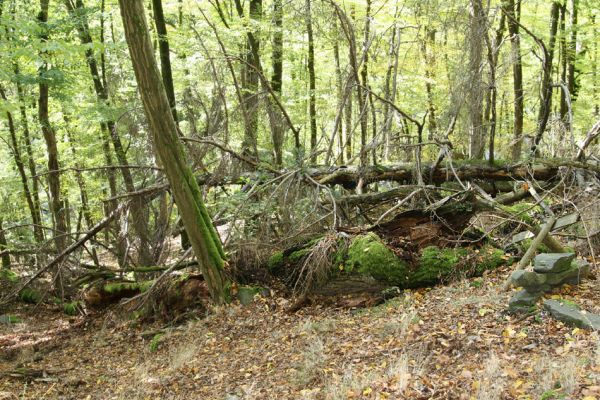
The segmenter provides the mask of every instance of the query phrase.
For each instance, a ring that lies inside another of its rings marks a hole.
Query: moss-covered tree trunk
[[[8,243],[7,245],[7,241],[3,228],[3,221],[1,217],[0,218],[0,244],[1,264],[2,268],[10,269],[10,263],[11,265],[10,257],[9,253],[4,251],[7,249]]]
[[[203,202],[200,189],[187,163],[183,147],[178,137],[176,125],[154,56],[143,4],[143,0],[119,0],[125,33],[140,94],[154,143],[155,150],[162,163],[193,248],[213,300],[217,303],[223,303],[226,299],[227,280],[224,273],[224,265],[225,255],[219,238]]]

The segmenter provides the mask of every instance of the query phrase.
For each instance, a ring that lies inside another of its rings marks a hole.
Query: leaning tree
[[[156,61],[145,15],[145,9],[142,0],[119,0],[124,29],[140,94],[154,144],[154,149],[163,166],[176,203],[182,216],[183,222],[213,300],[217,303],[226,301],[228,282],[224,272],[225,254],[219,237],[203,202],[201,191],[187,162],[184,149],[179,139],[176,125]]]

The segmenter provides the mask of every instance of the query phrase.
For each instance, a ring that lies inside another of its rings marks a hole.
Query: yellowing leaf
[[[362,393],[364,397],[365,396],[369,396],[372,392],[372,388],[368,387],[364,389]]]

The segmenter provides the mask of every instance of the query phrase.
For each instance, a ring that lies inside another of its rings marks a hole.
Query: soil
[[[257,297],[249,307],[236,304],[190,314],[192,318],[182,325],[172,327],[145,324],[124,318],[117,308],[71,317],[61,314],[57,306],[17,304],[9,311],[23,321],[12,325],[0,324],[0,399],[382,399],[600,399],[600,334],[563,325],[542,312],[520,317],[505,313],[510,292],[500,292],[499,288],[509,272],[509,268],[502,268],[481,277],[427,289],[407,290],[399,297],[373,308],[346,308],[313,304],[292,314],[285,311],[294,301],[280,296]],[[566,287],[546,297],[560,297],[574,301],[590,312],[600,312],[599,281],[591,280],[578,287]]]

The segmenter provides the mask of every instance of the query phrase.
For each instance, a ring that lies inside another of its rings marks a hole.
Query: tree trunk
[[[142,197],[136,196],[131,203],[134,230],[139,239],[138,262],[145,267],[154,263],[150,246],[148,227],[148,214]],[[121,172],[127,192],[135,192],[136,190],[132,174],[128,166],[128,160],[114,121],[101,122],[101,127],[104,137],[109,138],[113,145],[117,160],[122,167]],[[109,105],[109,97],[104,70],[101,75],[98,67],[98,63],[90,46],[86,51],[86,59],[93,83],[95,92],[99,102]],[[79,23],[77,27],[82,44],[87,45],[92,45],[93,43],[88,24],[86,19],[82,17],[83,13],[77,17]],[[70,14],[73,15],[77,12],[82,12],[84,8],[83,0],[76,0],[74,8],[71,0],[65,0],[65,4],[68,9]],[[108,150],[105,145],[104,149],[106,162],[111,162],[111,157]],[[111,176],[109,171],[109,183],[112,191],[114,176]],[[110,205],[113,210],[115,205]]]
[[[336,18],[333,18],[333,32],[334,37],[333,48],[335,66],[336,82],[337,109],[340,116],[343,112],[344,95],[344,91],[341,68],[339,45],[339,31]],[[344,131],[342,123],[338,123],[338,130],[337,134],[338,140],[338,156],[337,160],[339,165],[344,165],[344,149],[345,145],[344,138]]]
[[[162,80],[164,85],[175,122],[178,123],[178,119],[176,107],[176,103],[172,72],[170,58],[170,49],[162,4],[162,0],[152,0],[154,20],[158,37]]]
[[[34,236],[37,242],[42,242],[44,239],[44,233],[42,226],[41,209],[39,195],[39,179],[37,176],[37,172],[29,128],[28,118],[26,108],[26,103],[24,91],[22,86],[17,79],[16,85],[18,98],[20,105],[19,107],[23,132],[23,136],[25,143],[25,148],[27,155],[27,160],[28,168],[31,179],[31,194],[33,205],[33,211],[35,214],[35,218],[32,214],[32,219],[35,223],[36,219],[41,226],[34,226]],[[19,74],[18,64],[15,63],[14,68],[15,75]]]
[[[518,161],[521,156],[523,125],[524,106],[523,95],[523,79],[520,44],[519,28],[521,0],[517,0],[515,9],[515,0],[508,0],[503,4],[504,11],[509,17],[507,23],[511,41],[513,75],[514,117],[514,136],[511,155],[514,162]]]
[[[308,58],[307,65],[309,77],[309,114],[310,136],[310,142],[311,156],[310,160],[312,164],[316,164],[317,158],[317,136],[316,113],[316,101],[315,94],[316,86],[314,52],[314,45],[312,21],[311,8],[311,0],[306,0],[305,4],[306,6],[306,23],[308,39]]]
[[[258,36],[254,32],[254,27],[259,25],[262,18],[262,0],[249,0],[249,14],[252,25],[246,26],[246,47],[244,57],[244,63],[242,67],[242,91],[244,107],[248,116],[248,120],[245,125],[244,134],[244,139],[242,145],[242,153],[256,159],[258,156],[257,144],[258,122],[258,111],[259,99],[258,89],[260,65],[260,41]],[[236,9],[240,18],[244,18],[244,13],[243,6],[240,0],[235,0]]]
[[[55,131],[50,122],[49,117],[49,88],[46,76],[48,69],[47,63],[44,61],[39,69],[39,87],[38,110],[38,116],[46,145],[48,156],[48,182],[50,198],[50,206],[55,225],[54,240],[58,252],[61,252],[66,246],[67,242],[65,234],[67,233],[66,212],[61,199],[61,191],[59,169],[58,151]],[[48,10],[49,0],[40,0],[40,11],[38,15],[38,22],[40,26],[40,38],[43,44],[48,41]],[[44,58],[46,54],[42,53],[40,57]]]
[[[500,47],[504,33],[505,23],[505,14],[502,14],[500,19],[499,26],[491,42],[487,31],[484,36],[486,43],[489,68],[489,88],[489,105],[488,110],[486,113],[486,119],[489,124],[489,155],[488,160],[490,165],[493,165],[495,161],[495,137],[497,129],[497,88],[498,84],[497,79],[496,72]]]
[[[364,33],[363,44],[363,60],[360,72],[361,83],[362,87],[359,100],[360,115],[361,133],[361,143],[360,164],[364,167],[368,165],[368,152],[366,151],[367,141],[368,118],[369,114],[367,109],[369,104],[368,77],[369,47],[370,38],[371,12],[371,0],[366,0],[366,9]]]
[[[559,11],[561,6],[559,2],[553,0],[551,11],[551,16],[550,31],[548,47],[543,47],[542,80],[540,86],[540,105],[537,120],[538,128],[531,149],[531,155],[537,155],[537,148],[544,134],[551,111],[552,101],[552,72],[553,60],[559,16]]]
[[[214,227],[203,202],[200,189],[186,161],[184,149],[179,139],[176,125],[172,115],[164,87],[161,82],[158,67],[154,58],[142,0],[119,0],[124,29],[140,94],[155,146],[155,151],[162,162],[174,197],[183,218],[184,225],[189,235],[191,243],[213,300],[217,303],[224,303],[228,298],[227,289],[229,285],[224,273],[225,255],[218,235]]]
[[[435,55],[433,47],[435,43],[436,30],[430,27],[425,27],[425,37],[422,42],[422,48],[421,48],[425,62],[425,84],[427,96],[428,114],[428,123],[429,137],[432,138],[436,133],[437,129],[435,108],[433,94],[433,77],[435,65]]]
[[[571,33],[567,52],[568,68],[568,79],[567,83],[572,102],[577,99],[578,91],[578,85],[576,81],[576,70],[575,66],[577,58],[577,47],[578,13],[578,6],[579,0],[570,0],[571,7],[570,20],[570,27]],[[598,36],[592,36],[596,38]]]
[[[272,43],[272,69],[271,86],[275,94],[281,99],[282,93],[283,69],[283,7],[282,0],[274,0],[273,5],[273,18],[274,28]],[[273,120],[271,124],[273,148],[275,157],[275,164],[280,167],[283,162],[284,129],[281,116],[273,110]]]
[[[568,62],[566,35],[566,15],[567,9],[566,4],[563,4],[560,9],[560,21],[559,28],[560,48],[559,52],[560,62],[559,70],[560,74],[560,83],[567,85],[567,60]],[[566,125],[568,124],[568,109],[567,92],[561,88],[560,93],[560,117],[562,122]]]
[[[3,226],[3,221],[1,216],[0,218],[0,249],[1,259],[2,263],[1,264],[3,269],[9,269],[11,265],[10,255],[8,252],[4,252],[8,247],[8,245]]]
[[[469,88],[468,93],[469,115],[470,151],[470,158],[475,159],[482,159],[484,155],[485,145],[485,131],[483,125],[483,96],[484,92],[482,78],[482,64],[483,36],[486,32],[486,18],[481,0],[471,0],[471,13],[469,33]]]
[[[38,243],[43,242],[43,235],[41,217],[35,206],[30,189],[23,159],[21,153],[20,145],[16,135],[16,130],[13,117],[11,111],[6,111],[6,115],[7,119],[13,156],[22,183],[24,195],[29,209],[32,220],[34,237]],[[0,96],[4,101],[8,101],[3,87],[0,86]]]

